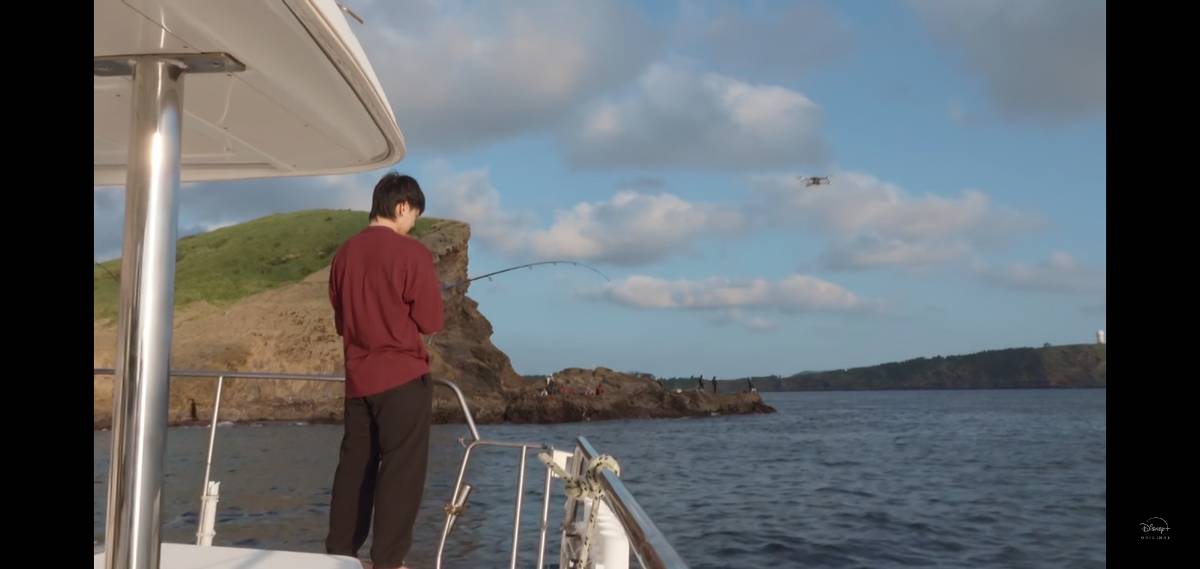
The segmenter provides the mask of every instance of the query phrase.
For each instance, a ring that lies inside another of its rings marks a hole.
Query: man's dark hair
[[[405,203],[423,213],[425,208],[425,197],[417,181],[410,176],[392,171],[383,176],[374,188],[370,218],[374,220],[379,218],[394,219],[396,207],[401,203]]]

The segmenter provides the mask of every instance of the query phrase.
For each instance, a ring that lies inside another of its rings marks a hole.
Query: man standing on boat
[[[443,326],[441,289],[430,250],[408,234],[425,208],[425,198],[416,179],[390,172],[374,188],[369,226],[346,241],[338,250],[331,264],[329,290],[337,332],[343,339],[346,377],[344,431],[332,492],[327,553],[355,557],[367,538],[374,512],[374,536],[370,556],[376,569],[401,568],[412,544],[412,530],[420,506],[426,474],[432,400],[429,355],[420,337],[438,332]]]

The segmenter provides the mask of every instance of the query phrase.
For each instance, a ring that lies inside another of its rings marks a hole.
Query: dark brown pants
[[[366,540],[374,510],[374,534],[370,557],[376,566],[401,566],[411,547],[413,527],[421,503],[427,467],[432,400],[432,381],[427,374],[403,385],[375,395],[345,400],[344,433],[332,491],[329,533],[326,540],[326,553],[355,557]]]

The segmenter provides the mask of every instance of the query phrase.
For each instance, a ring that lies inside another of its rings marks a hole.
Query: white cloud
[[[1066,252],[1056,251],[1050,255],[1049,259],[1035,264],[1015,263],[999,268],[977,265],[974,272],[978,278],[992,285],[1010,289],[1065,293],[1089,293],[1104,292],[1106,288],[1106,274],[1103,270],[1083,265]]]
[[[550,126],[581,102],[634,79],[658,52],[657,40],[640,14],[626,5],[604,2],[528,1],[509,3],[428,0],[424,1],[376,3],[361,10],[369,24],[356,31],[368,52],[413,151],[448,150],[472,147]]]
[[[431,175],[425,184],[429,215],[466,222],[471,226],[472,238],[478,240],[485,246],[510,255],[520,254],[527,250],[534,222],[531,216],[507,210],[501,202],[500,192],[492,185],[487,170],[475,170],[459,172],[451,171],[447,164],[439,164],[431,168]]]
[[[641,275],[636,275],[605,286],[603,297],[616,303],[636,308],[700,310],[764,309],[784,312],[855,311],[867,309],[869,304],[839,285],[808,275],[792,275],[776,281],[765,279],[734,280],[716,277],[696,281],[687,279],[667,280]]]
[[[994,206],[986,194],[977,190],[965,190],[957,199],[933,195],[912,197],[899,187],[869,175],[855,172],[842,172],[832,176],[828,185],[806,186],[800,177],[793,175],[760,175],[751,178],[753,198],[747,210],[752,222],[813,231],[825,237],[830,244],[824,260],[830,267],[852,269],[879,267],[920,267],[938,264],[968,256],[978,249],[1005,242],[1013,236],[1039,228],[1043,222],[1036,216]]]
[[[704,236],[737,234],[744,228],[743,216],[740,211],[715,205],[692,203],[670,193],[648,194],[631,191],[620,191],[609,201],[578,204],[568,211],[560,211],[549,228],[532,234],[531,247],[540,258],[566,257],[600,261],[620,265],[639,265],[663,259],[675,253],[691,249],[692,241]]]
[[[1104,112],[1106,104],[1106,3],[1099,0],[909,0],[936,38],[945,43],[970,71],[982,80],[1001,115],[1020,120],[1064,122]]]
[[[804,72],[848,55],[853,47],[853,34],[851,29],[827,2],[809,0],[785,4],[734,5],[726,2],[680,2],[675,42],[682,53],[711,65],[714,71],[755,78],[782,77],[791,79]]]
[[[746,312],[739,309],[731,309],[714,312],[709,319],[713,323],[721,325],[734,324],[742,327],[751,332],[758,333],[766,333],[778,330],[780,327],[777,323],[767,318],[760,315],[747,314]]]
[[[548,228],[536,228],[532,215],[513,212],[501,204],[500,193],[492,184],[485,170],[456,173],[445,171],[433,177],[430,183],[431,214],[449,217],[471,223],[473,234],[483,245],[511,255],[531,255],[539,259],[563,259],[600,262],[629,266],[651,263],[691,249],[694,240],[706,236],[732,235],[743,232],[745,225],[742,213],[734,208],[690,202],[670,193],[645,193],[629,190],[620,191],[607,201],[579,203],[569,209],[558,211]]]
[[[596,104],[575,121],[571,129],[565,134],[570,160],[577,165],[591,167],[678,167],[743,169],[819,163],[826,159],[827,148],[820,135],[821,112],[818,106],[802,94],[782,87],[751,84],[713,73],[698,73],[663,64],[654,64],[642,75],[632,93]]]
[[[851,239],[835,241],[824,257],[824,261],[827,266],[837,269],[861,269],[881,267],[897,267],[918,268],[943,264],[968,255],[971,251],[971,246],[964,240],[960,239],[943,242],[923,240],[912,241],[896,238],[885,239],[874,236],[862,236]]]

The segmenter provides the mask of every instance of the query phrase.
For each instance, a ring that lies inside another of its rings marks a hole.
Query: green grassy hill
[[[240,224],[180,239],[177,248],[175,304],[179,306],[202,300],[218,305],[230,303],[247,296],[283,285],[297,282],[328,265],[337,249],[345,240],[365,227],[368,222],[368,212],[347,210],[309,210],[267,216]],[[94,319],[114,319],[117,313],[118,284],[114,277],[119,277],[120,259],[113,259],[94,267]],[[423,217],[411,233],[417,238],[428,230],[435,220]]]

